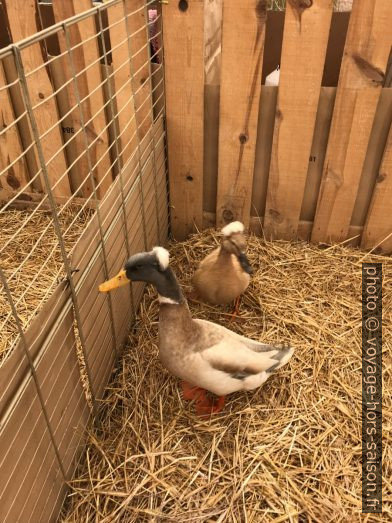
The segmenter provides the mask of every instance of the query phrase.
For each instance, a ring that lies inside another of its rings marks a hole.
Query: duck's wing
[[[204,320],[193,320],[201,325],[204,331],[208,334],[213,334],[214,343],[200,352],[202,357],[212,368],[226,373],[237,379],[241,379],[264,372],[270,373],[284,365],[290,358],[293,353],[293,348],[287,346],[279,347],[259,343],[248,339],[212,322]]]
[[[222,333],[222,336],[230,336],[234,338],[239,342],[245,345],[250,349],[258,353],[261,352],[268,352],[275,348],[285,348],[289,347],[289,343],[282,343],[279,347],[275,347],[269,344],[265,344],[248,338],[238,334],[222,326],[207,320],[199,319],[193,320],[203,325],[205,329],[211,330]]]

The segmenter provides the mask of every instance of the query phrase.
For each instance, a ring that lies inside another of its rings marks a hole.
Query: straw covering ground
[[[8,280],[9,287],[16,304],[17,311],[25,330],[58,283],[58,280],[65,277],[65,273],[62,256],[60,251],[51,213],[43,210],[38,210],[33,214],[27,211],[11,210],[0,214],[0,232],[1,266]],[[64,236],[64,243],[68,254],[81,234],[92,213],[90,210],[81,210],[74,206],[69,206],[59,216],[60,223]],[[0,325],[6,324],[2,327],[0,346],[0,366],[8,355],[18,337],[18,327],[13,317],[9,316],[10,306],[1,284],[0,286]]]
[[[231,307],[211,307],[190,298],[190,307],[194,316],[218,322],[254,339],[271,343],[288,341],[297,348],[290,363],[271,377],[260,390],[231,394],[222,413],[209,420],[197,419],[191,404],[182,401],[177,380],[163,369],[157,357],[158,305],[154,289],[147,289],[126,348],[106,392],[95,427],[87,434],[87,444],[64,509],[63,521],[72,522],[269,522],[326,522],[387,521],[392,519],[392,496],[391,413],[392,369],[391,360],[392,264],[389,258],[370,256],[367,260],[383,261],[384,365],[383,441],[384,515],[361,515],[361,263],[364,253],[341,246],[323,249],[303,243],[267,242],[250,236],[248,252],[255,274],[241,304],[241,320],[229,323]],[[217,232],[208,231],[191,237],[187,242],[170,245],[172,264],[187,295],[191,294],[190,278],[198,262],[218,241]]]

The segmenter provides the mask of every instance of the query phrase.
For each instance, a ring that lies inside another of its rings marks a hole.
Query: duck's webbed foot
[[[203,398],[196,402],[196,412],[199,416],[204,417],[209,417],[210,415],[219,413],[223,409],[225,402],[225,396],[221,396],[215,397],[210,396],[206,393]]]
[[[183,380],[181,383],[183,399],[189,401],[195,400],[195,409],[197,414],[202,417],[208,417],[212,414],[215,414],[220,412],[224,406],[225,402],[225,396],[215,396],[204,389],[193,385]]]
[[[206,391],[203,389],[199,387],[193,385],[188,382],[182,380],[181,384],[182,388],[183,398],[185,400],[191,401],[193,400],[197,401],[195,402],[204,400],[205,394],[206,396]]]

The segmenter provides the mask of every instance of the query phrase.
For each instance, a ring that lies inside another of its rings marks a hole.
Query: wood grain
[[[0,61],[0,158],[0,190],[5,189],[16,191],[22,189],[28,182],[28,171],[24,156],[23,156],[11,166],[11,165],[23,152],[18,129],[16,124],[14,124],[15,116],[8,88],[3,88],[8,85],[5,76],[2,63]]]
[[[392,214],[391,210],[392,194],[392,127],[389,134],[382,162],[376,181],[362,237],[361,247],[366,249],[378,247],[383,253],[390,254],[392,251]]]
[[[326,154],[336,94],[336,87],[321,87],[316,119],[314,130],[313,139],[310,154],[306,180],[300,216],[300,220],[313,222],[316,210],[319,191],[322,177],[324,162]]]
[[[46,70],[43,66],[44,61],[39,42],[31,45],[21,51],[24,68],[27,76],[27,85],[33,107],[40,104],[33,112],[37,123],[38,131],[41,137],[50,127],[54,126],[53,130],[40,140],[47,165],[49,180],[52,188],[57,181],[57,186],[52,190],[55,195],[62,196],[72,194],[67,174],[58,181],[65,172],[67,168],[64,152],[62,149],[63,145],[60,127],[58,124],[59,118],[51,84]],[[34,0],[5,0],[9,24],[10,33],[14,42],[21,40],[36,33],[39,29],[36,22],[36,4]]]
[[[320,91],[332,13],[332,2],[328,0],[316,0],[307,8],[301,8],[295,0],[288,0],[286,11],[281,60],[281,70],[269,177],[264,225],[264,231],[267,238],[277,238],[296,239],[306,181]]]
[[[267,2],[263,0],[227,0],[223,5],[222,52],[220,103],[219,144],[217,202],[216,212],[218,227],[239,219],[247,227],[249,223],[251,202],[251,194],[254,168],[261,83],[261,77],[265,31]]]
[[[369,0],[365,2],[355,2],[351,15],[341,69],[334,110],[328,147],[312,235],[312,240],[316,242],[343,241],[347,236],[349,226],[354,207],[371,131],[384,79],[385,71],[392,40],[391,36],[392,16],[390,0]]]
[[[176,239],[181,240],[197,228],[202,228],[203,172],[204,94],[204,0],[188,0],[188,10],[180,11],[177,1],[162,5],[164,30],[165,72],[169,170],[171,208],[171,219],[172,233]]]
[[[103,86],[99,87],[102,81],[99,59],[99,50],[94,15],[70,26],[68,30],[72,51],[73,67],[77,76],[77,83],[79,94],[81,99],[88,97],[86,101],[82,103],[83,120],[86,125],[87,137],[89,145],[89,152],[95,185],[98,186],[97,193],[100,198],[105,194],[112,181],[111,164],[109,152],[109,141],[105,118]],[[74,178],[78,172],[78,179],[74,180],[79,185],[88,176],[87,180],[81,190],[82,196],[89,196],[92,191],[92,183],[90,178],[85,138],[82,133],[76,136],[65,132],[65,139],[75,141],[76,158],[85,151],[73,172]],[[59,0],[53,0],[54,21],[59,22],[91,8],[91,2],[87,0],[70,0],[66,2]],[[75,90],[75,86],[72,81],[66,88],[68,100],[68,111],[75,106],[75,110],[70,115],[75,134],[82,126]],[[61,62],[64,71],[65,81],[72,79],[72,70],[67,51],[65,33],[61,30],[58,34],[61,53],[66,53]],[[88,40],[85,44],[80,45],[83,40]]]

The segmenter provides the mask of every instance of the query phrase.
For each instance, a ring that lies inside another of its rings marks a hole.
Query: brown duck
[[[205,257],[200,263],[193,277],[193,284],[199,296],[204,300],[212,304],[227,304],[236,300],[236,304],[235,311],[238,311],[240,296],[246,289],[249,284],[252,271],[248,259],[245,254],[246,244],[246,240],[244,234],[244,226],[241,222],[235,221],[225,226],[221,231],[223,235],[223,239],[222,244]]]
[[[132,281],[142,281],[153,284],[157,290],[160,305],[159,318],[159,352],[162,363],[172,374],[184,380],[182,384],[185,399],[196,399],[196,411],[203,416],[220,411],[224,404],[224,396],[235,391],[250,390],[259,387],[276,371],[288,362],[293,353],[293,348],[286,346],[277,347],[265,344],[243,337],[221,326],[206,320],[192,319],[187,303],[169,263],[169,252],[161,247],[155,247],[152,251],[133,255],[126,263],[124,269],[117,276],[99,286],[100,292],[106,292]],[[207,396],[206,390],[220,397],[215,402]]]

